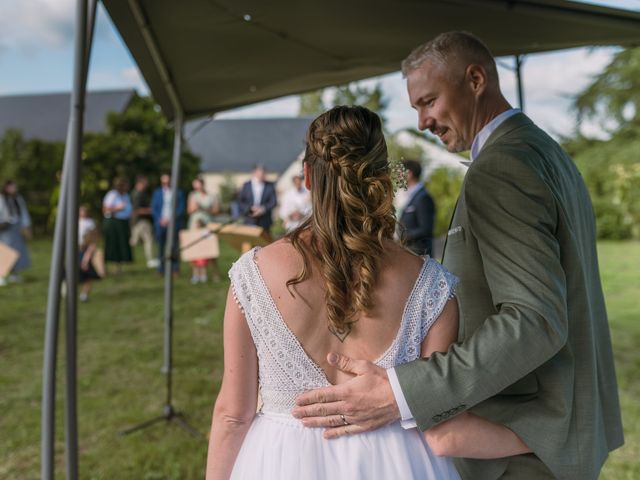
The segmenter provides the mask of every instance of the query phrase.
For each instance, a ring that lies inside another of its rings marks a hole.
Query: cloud
[[[32,0],[26,1],[0,0],[0,9],[3,13],[0,17],[0,49],[19,49],[29,52],[45,47],[59,48],[70,43],[73,37],[74,27],[74,0]]]
[[[144,95],[148,94],[148,88],[137,67],[133,66],[116,71],[110,68],[94,68],[89,70],[88,87],[89,90],[101,90],[119,88],[134,88],[139,94]]]
[[[9,50],[18,50],[24,54],[33,55],[40,51],[48,49],[60,49],[70,46],[74,40],[76,0],[28,0],[24,1],[10,0],[0,0],[0,51],[0,55]],[[103,9],[99,3],[99,11],[95,32],[96,36],[104,37],[109,31]]]
[[[299,96],[288,96],[279,99],[263,102],[216,114],[215,119],[245,118],[252,118],[289,117],[293,117],[297,116],[299,109]]]

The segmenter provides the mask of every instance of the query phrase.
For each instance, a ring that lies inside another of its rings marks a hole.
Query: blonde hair
[[[311,218],[287,236],[293,246],[303,257],[303,267],[300,274],[286,283],[288,288],[307,279],[311,271],[311,257],[315,260],[326,286],[325,296],[329,326],[332,332],[342,336],[350,331],[358,313],[369,311],[373,306],[372,291],[378,276],[380,260],[384,251],[384,241],[393,237],[395,226],[395,213],[393,205],[393,186],[390,177],[387,149],[379,116],[363,107],[338,106],[321,115],[312,122],[307,133],[305,158],[310,170],[311,193],[313,209]],[[301,234],[308,229],[311,236],[310,242],[302,242]]]

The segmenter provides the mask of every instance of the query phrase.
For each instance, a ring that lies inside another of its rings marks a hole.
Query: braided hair
[[[359,313],[370,311],[373,306],[372,291],[377,278],[385,240],[393,237],[395,226],[395,213],[393,205],[393,190],[385,141],[379,116],[367,109],[359,106],[338,106],[321,115],[312,122],[307,133],[304,163],[309,165],[313,211],[308,220],[288,235],[288,239],[303,258],[303,267],[300,274],[286,283],[288,288],[307,279],[311,270],[311,257],[315,259],[326,287],[325,299],[330,330],[340,338],[349,333]],[[310,247],[305,246],[300,235],[307,230],[311,233]]]

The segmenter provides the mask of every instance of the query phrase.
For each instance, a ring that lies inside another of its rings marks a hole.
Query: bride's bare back
[[[302,257],[287,240],[280,240],[261,250],[255,255],[257,265],[273,299],[285,322],[299,341],[306,352],[324,371],[329,381],[334,384],[342,383],[352,377],[328,364],[326,357],[327,353],[334,352],[356,358],[374,361],[383,355],[392,343],[398,332],[404,309],[423,264],[423,259],[404,249],[392,241],[387,241],[378,276],[373,292],[374,307],[372,311],[360,315],[346,339],[342,342],[328,330],[325,296],[325,286],[316,263],[312,268],[310,278],[292,287],[295,296],[291,295],[286,285],[287,281],[298,276],[303,266]]]

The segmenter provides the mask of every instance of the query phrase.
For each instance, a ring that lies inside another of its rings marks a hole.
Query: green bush
[[[47,231],[51,195],[58,182],[58,176],[63,162],[64,144],[57,142],[47,142],[35,139],[27,140],[19,130],[9,129],[0,139],[0,184],[9,179],[15,181],[27,204],[32,220],[34,232],[41,235]]]
[[[86,134],[84,138],[81,166],[81,201],[89,206],[95,218],[99,220],[102,200],[116,176],[124,176],[133,183],[136,175],[143,174],[148,176],[152,184],[158,180],[160,175],[171,170],[174,133],[150,97],[135,96],[124,113],[109,113],[107,120],[107,132]],[[37,234],[49,233],[54,225],[59,191],[59,183],[65,147],[62,142],[47,142],[35,139],[25,140],[19,130],[7,130],[0,140],[0,181],[14,179],[26,201]],[[200,172],[200,159],[185,149],[181,161],[180,185],[185,191],[189,190],[192,179]]]
[[[433,171],[425,185],[431,194],[434,200],[436,209],[436,220],[434,228],[434,236],[441,236],[446,234],[461,188],[464,176],[461,172],[445,167],[439,167]]]

